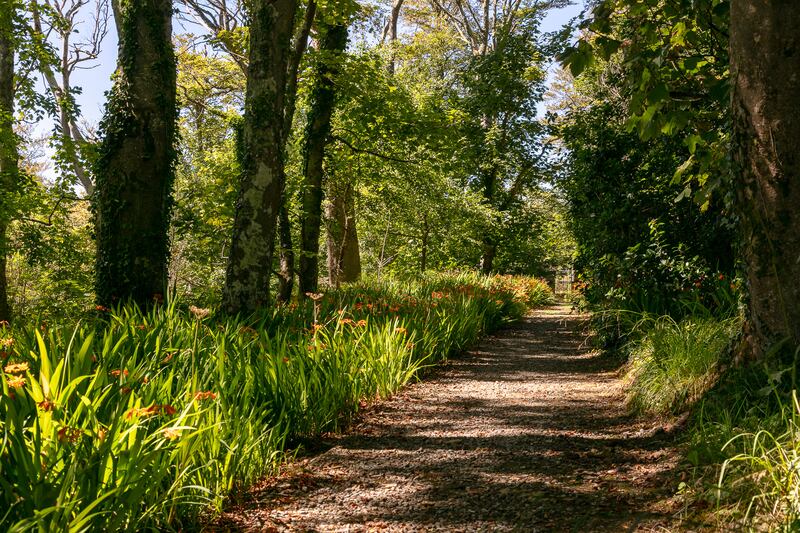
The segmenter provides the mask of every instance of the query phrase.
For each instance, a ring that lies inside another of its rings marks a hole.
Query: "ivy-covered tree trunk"
[[[361,273],[361,266],[359,244],[356,223],[354,189],[351,183],[339,183],[332,180],[328,192],[328,201],[326,205],[327,245],[329,283],[337,288],[341,283],[349,283],[359,280]]]
[[[96,281],[96,296],[98,304],[109,305],[129,299],[144,308],[163,298],[167,282],[169,245],[167,232],[170,218],[176,149],[176,61],[171,40],[172,2],[168,0],[141,0],[137,2],[114,0],[112,4],[119,39],[117,72],[101,126],[103,137],[96,169],[96,187],[93,207],[95,215],[97,244]]]
[[[347,25],[322,26],[323,34],[311,97],[311,104],[306,132],[304,154],[302,203],[301,244],[298,277],[300,296],[318,291],[319,265],[319,242],[321,227],[323,164],[325,149],[328,143],[335,100],[335,79],[338,72],[337,62],[347,43]]]
[[[8,248],[7,231],[13,208],[12,201],[18,179],[18,159],[16,137],[13,130],[14,98],[14,59],[15,51],[13,29],[14,7],[10,2],[4,2],[0,8],[0,202],[0,321],[10,321],[11,313],[8,298],[8,291],[6,271],[6,259]]]
[[[800,211],[800,63],[800,5],[793,0],[732,0],[731,5],[730,49],[731,53],[734,172],[748,282],[749,308],[747,331],[753,355],[758,356],[773,343],[788,338],[795,345],[800,344]]]
[[[223,292],[223,307],[228,313],[251,312],[269,301],[269,278],[272,262],[277,218],[284,183],[283,140],[284,105],[289,53],[297,5],[296,0],[275,0],[251,3],[250,11],[250,35],[248,71],[243,129],[242,179],[236,209],[231,249]]]

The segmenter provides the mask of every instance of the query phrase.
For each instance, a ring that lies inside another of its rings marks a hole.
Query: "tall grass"
[[[741,326],[740,318],[717,319],[706,317],[699,318],[691,317],[677,321],[667,315],[656,318],[643,318],[638,327],[647,330],[642,336],[631,341],[628,347],[630,356],[626,375],[629,404],[637,411],[658,414],[678,414],[697,401],[718,379],[720,363],[732,339]]]
[[[519,316],[527,307],[548,297],[542,283],[516,278],[490,278],[463,276],[435,276],[418,283],[369,283],[331,292],[312,301],[286,306],[249,317],[226,318],[204,309],[180,309],[175,301],[144,314],[135,308],[98,309],[99,316],[73,325],[28,325],[0,331],[3,365],[0,405],[0,529],[14,531],[35,529],[51,531],[183,529],[221,508],[226,495],[272,471],[301,440],[342,428],[365,401],[388,396],[415,376],[418,370],[465,348],[485,332]]]

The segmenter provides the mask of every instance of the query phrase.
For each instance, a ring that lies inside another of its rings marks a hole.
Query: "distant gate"
[[[573,294],[574,274],[574,269],[570,268],[571,269],[565,269],[557,272],[555,278],[554,291],[557,296],[567,297]]]

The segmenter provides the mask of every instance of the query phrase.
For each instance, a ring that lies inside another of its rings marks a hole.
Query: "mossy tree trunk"
[[[298,73],[302,58],[305,53],[311,28],[316,16],[316,0],[309,0],[302,23],[298,29],[287,72],[286,102],[284,112],[283,134],[284,156],[286,158],[286,145],[291,132],[296,106],[297,95]],[[289,206],[289,199],[286,191],[284,177],[284,189],[282,193],[279,214],[279,251],[278,302],[288,302],[291,297],[294,284],[295,262]]]
[[[747,272],[749,298],[747,331],[752,355],[759,356],[774,343],[787,338],[795,345],[800,344],[800,189],[800,48],[800,5],[794,0],[732,0],[731,5],[731,23],[730,44],[731,55],[734,177],[741,225],[743,253]]]
[[[349,181],[341,183],[337,180],[331,180],[328,189],[328,200],[326,207],[327,247],[329,283],[336,288],[342,283],[349,283],[359,280],[361,273],[361,265],[358,236],[356,225],[354,187]]]
[[[250,4],[250,42],[243,133],[242,176],[236,210],[232,242],[223,292],[223,307],[229,313],[252,312],[269,301],[269,278],[272,262],[277,218],[284,184],[283,139],[284,105],[288,63],[297,2],[293,0],[274,0]]]
[[[96,283],[97,302],[103,306],[130,300],[145,308],[162,299],[166,290],[169,248],[168,235],[176,152],[176,62],[172,42],[172,2],[168,0],[113,0],[112,5],[119,39],[117,72],[101,127],[103,135],[96,171],[96,187],[93,207],[95,215],[97,244]]]
[[[337,62],[347,43],[347,26],[342,24],[335,25],[320,25],[323,33],[311,97],[311,104],[305,136],[302,201],[301,240],[301,250],[298,277],[300,296],[318,291],[319,266],[319,244],[322,216],[323,164],[326,147],[329,141],[331,122],[336,97],[335,80],[338,71]]]
[[[15,51],[13,30],[14,8],[12,2],[4,2],[0,7],[0,321],[11,321],[11,312],[8,299],[8,291],[6,271],[6,258],[8,250],[7,231],[14,207],[11,202],[15,192],[19,174],[16,136],[13,129],[14,101],[15,86],[14,81],[14,61]]]

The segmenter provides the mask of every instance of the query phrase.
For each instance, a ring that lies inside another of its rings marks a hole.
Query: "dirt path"
[[[224,516],[219,528],[264,531],[663,531],[670,511],[667,500],[676,485],[671,472],[677,456],[668,438],[648,422],[627,416],[621,402],[621,383],[612,363],[584,345],[579,316],[571,315],[565,306],[543,310],[481,343],[478,347],[369,412],[350,433],[328,441],[331,449],[293,465],[288,472],[253,489],[247,498]]]

